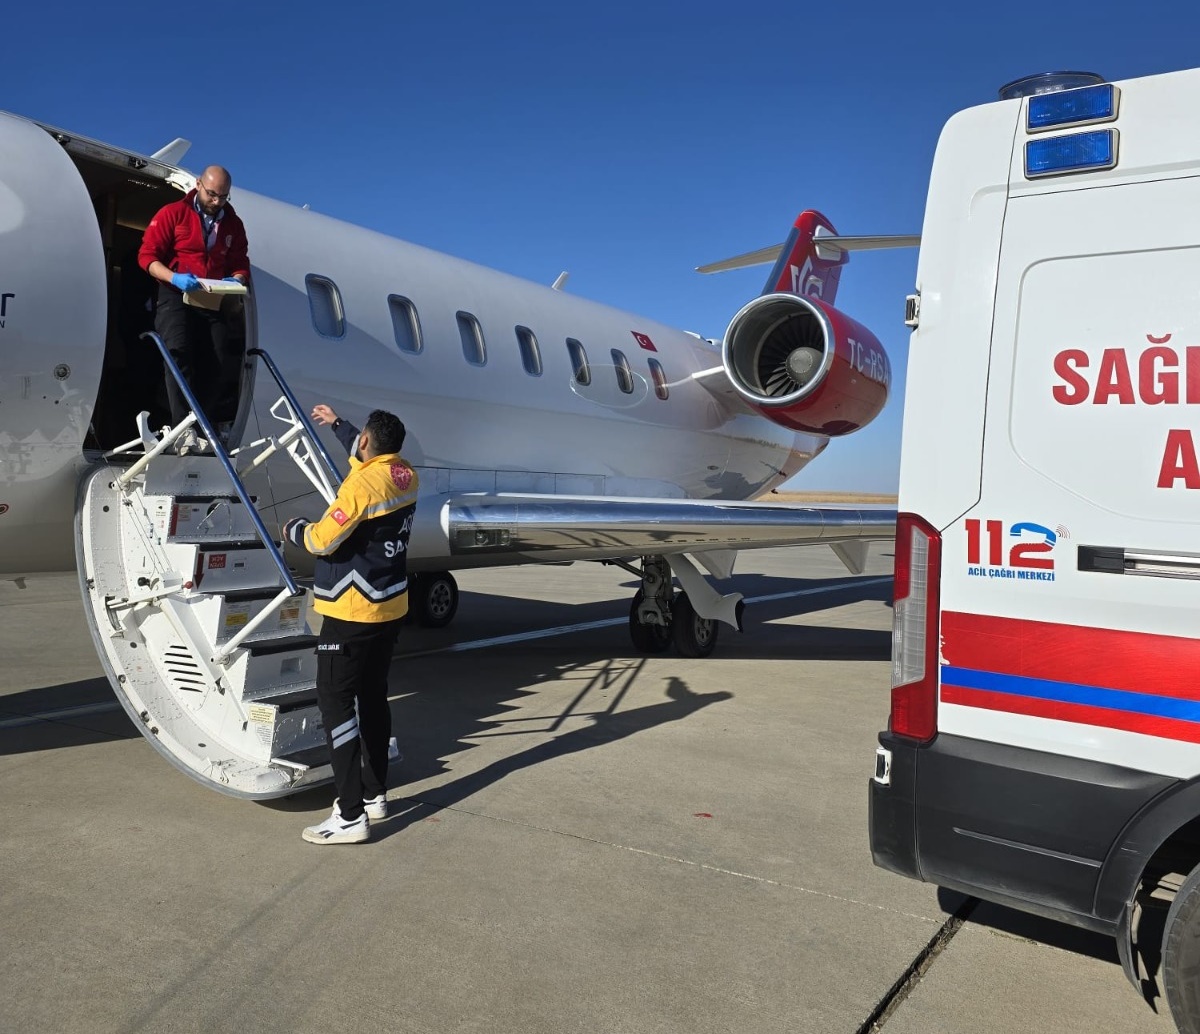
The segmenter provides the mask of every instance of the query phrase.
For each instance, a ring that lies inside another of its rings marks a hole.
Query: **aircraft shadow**
[[[463,592],[459,619],[451,629],[404,628],[393,672],[393,692],[404,694],[393,702],[394,725],[406,756],[402,776],[410,783],[447,772],[442,759],[473,747],[472,738],[503,725],[501,717],[545,681],[578,680],[584,685],[581,697],[599,684],[627,686],[646,661],[634,651],[625,625],[629,599],[559,603]],[[852,603],[890,599],[890,582],[862,584],[863,579],[831,592],[768,601],[749,606],[743,634],[723,628],[715,659],[867,660],[886,661],[890,655],[890,631],[795,622],[795,618]],[[0,756],[135,738],[141,734],[116,703],[107,679],[101,677],[0,696]],[[635,711],[598,715],[594,729],[569,732],[565,744],[547,743],[528,754],[516,767],[593,746],[663,722],[678,720],[718,698],[696,697],[681,680],[672,690],[678,697]],[[848,581],[844,578],[810,580],[749,574],[732,582],[746,596],[786,593]],[[488,637],[526,633],[595,621],[617,623],[553,636],[486,646]],[[273,803],[310,811],[315,796],[329,796],[327,787]],[[60,712],[53,719],[5,726],[45,712]],[[73,715],[70,708],[112,708]],[[462,650],[476,639],[485,641],[479,649]],[[479,616],[502,613],[502,623]],[[505,774],[492,767],[494,779]]]
[[[512,598],[504,600],[505,627],[480,631],[503,632],[510,625],[532,629],[619,619],[619,623],[542,639],[524,639],[473,650],[432,651],[420,629],[405,630],[391,673],[393,728],[405,757],[392,771],[391,786],[400,788],[449,774],[453,759],[499,737],[538,732],[556,734],[441,785],[392,803],[393,814],[376,836],[392,835],[436,810],[450,807],[517,771],[559,757],[606,744],[662,724],[685,720],[701,708],[733,697],[729,691],[696,693],[680,675],[669,675],[665,699],[632,708],[618,709],[650,661],[633,650],[625,624],[629,604],[624,599],[550,606],[543,601]],[[890,584],[855,584],[835,593],[793,597],[761,604],[761,615],[742,635],[723,632],[716,658],[888,661],[892,636],[888,630],[783,624],[777,621],[853,602],[884,599]],[[512,714],[546,682],[570,685],[574,694],[558,716],[522,718]],[[277,809],[300,812],[328,806],[334,792],[325,787],[266,804]],[[460,604],[465,614],[480,613],[488,595],[463,593]],[[461,647],[471,645],[460,627],[455,639]],[[796,579],[765,579],[795,589]],[[591,723],[578,728],[581,718]]]
[[[667,700],[618,712],[612,711],[596,714],[592,725],[574,730],[497,760],[479,770],[413,796],[391,802],[393,813],[385,823],[377,826],[374,839],[380,840],[401,832],[413,823],[429,817],[430,812],[450,808],[489,786],[520,770],[554,759],[621,740],[638,732],[672,722],[684,720],[700,709],[734,697],[728,690],[700,694],[692,692],[681,678],[671,676],[666,692]],[[426,757],[415,759],[419,762],[433,760]],[[410,781],[416,775],[405,770]]]
[[[0,756],[136,738],[140,734],[116,701],[107,678],[101,677],[17,692],[0,696]],[[38,720],[30,716],[54,712],[54,718]]]

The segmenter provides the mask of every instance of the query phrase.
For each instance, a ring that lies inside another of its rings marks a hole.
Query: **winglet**
[[[191,142],[183,138],[175,138],[174,140],[151,155],[151,159],[165,164],[177,166],[183,157],[191,147]]]

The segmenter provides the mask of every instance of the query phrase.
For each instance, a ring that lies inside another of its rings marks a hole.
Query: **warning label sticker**
[[[273,725],[276,713],[276,709],[270,705],[256,704],[250,704],[247,710],[247,717],[249,722],[257,724]]]
[[[241,627],[246,624],[249,618],[249,607],[243,608],[231,609],[225,614],[224,625],[227,630]]]

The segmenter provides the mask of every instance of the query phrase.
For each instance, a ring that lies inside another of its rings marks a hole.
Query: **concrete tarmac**
[[[735,584],[751,600],[744,634],[723,630],[716,654],[705,661],[634,654],[624,625],[635,582],[619,569],[590,564],[463,573],[459,616],[448,630],[406,629],[392,673],[395,728],[405,757],[393,770],[392,813],[364,847],[306,845],[299,830],[329,813],[331,788],[261,805],[207,791],[165,763],[116,706],[91,647],[74,574],[0,583],[4,677],[0,706],[0,1030],[16,1032],[547,1032],[887,1032],[1078,1031],[1165,1034],[1174,1028],[1159,1001],[1156,1014],[1123,979],[1111,940],[962,899],[872,867],[865,809],[877,731],[886,723],[890,664],[890,549],[874,551],[867,575],[854,579],[823,548],[744,552]],[[918,979],[913,963],[937,942]]]

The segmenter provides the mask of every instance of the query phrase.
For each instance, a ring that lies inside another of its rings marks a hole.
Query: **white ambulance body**
[[[943,129],[933,165],[913,300],[900,481],[892,709],[871,786],[871,841],[875,863],[896,872],[1115,936],[1130,979],[1161,947],[1147,942],[1149,904],[1160,902],[1162,965],[1158,975],[1180,1030],[1200,1031],[1200,296],[1200,69],[1006,100],[960,112]]]

